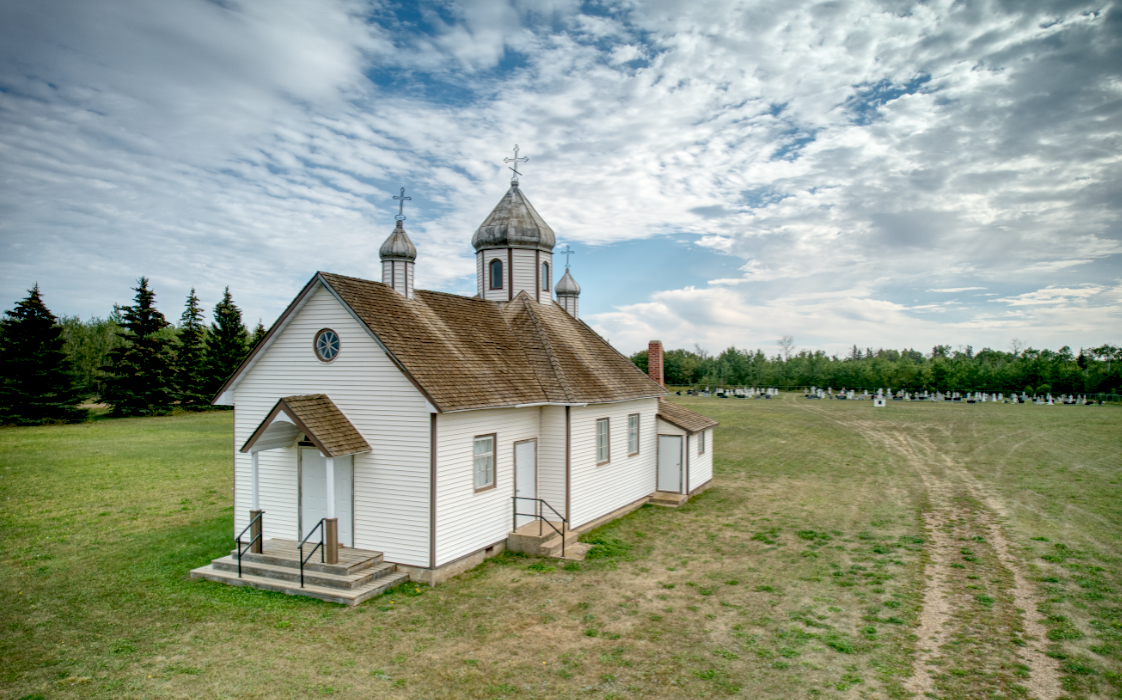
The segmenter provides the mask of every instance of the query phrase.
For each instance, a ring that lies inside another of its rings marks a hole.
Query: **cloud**
[[[618,260],[617,274],[630,276],[626,298],[586,298],[581,303],[616,343],[638,343],[626,328],[675,337],[752,339],[783,331],[783,314],[821,347],[915,338],[972,343],[1014,327],[1034,344],[1043,344],[1015,313],[1038,308],[1031,289],[1113,289],[1122,247],[1122,156],[1114,146],[1122,135],[1122,12],[1063,2],[895,5],[869,0],[724,3],[677,0],[605,6],[593,14],[578,2],[462,2],[423,7],[352,1],[285,0],[265,6],[197,0],[122,0],[94,3],[0,6],[0,243],[6,262],[0,289],[11,300],[38,279],[58,311],[105,314],[138,275],[149,274],[168,309],[194,285],[214,300],[227,283],[252,318],[272,319],[316,268],[378,278],[377,247],[392,227],[392,195],[403,185],[413,197],[406,225],[419,249],[418,285],[471,293],[471,234],[507,187],[501,159],[517,141],[529,157],[522,186],[551,227],[581,250],[669,235],[698,244],[682,248],[683,271],[716,254],[734,262],[726,272],[699,271],[702,283],[644,274],[642,253]],[[1058,327],[1120,343],[1105,290]],[[995,289],[1001,306],[970,299],[952,306],[911,302],[917,287],[939,294]],[[660,331],[655,310],[666,308],[668,326]]]

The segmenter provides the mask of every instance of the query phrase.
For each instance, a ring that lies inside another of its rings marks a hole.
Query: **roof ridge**
[[[542,323],[533,309],[529,304],[531,300],[528,294],[523,290],[519,296],[526,295],[523,304],[532,322],[540,341],[545,348],[553,371],[559,385],[562,389],[568,402],[572,403],[576,402],[575,394],[572,390]]]
[[[659,387],[666,396],[670,393],[664,386],[657,383],[645,372],[641,369],[628,357],[622,353],[608,342],[593,329],[582,319],[573,317],[575,320],[589,330],[596,339],[625,361],[634,371],[640,373],[646,380]]]

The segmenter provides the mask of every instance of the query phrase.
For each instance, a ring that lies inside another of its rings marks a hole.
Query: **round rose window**
[[[328,329],[323,329],[317,335],[315,341],[315,349],[317,357],[322,361],[327,362],[332,361],[338,355],[340,344],[338,335],[332,330]]]

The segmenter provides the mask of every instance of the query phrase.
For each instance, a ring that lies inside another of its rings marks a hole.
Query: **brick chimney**
[[[653,340],[649,342],[648,351],[648,374],[651,379],[661,385],[665,386],[664,377],[663,350],[661,341],[657,340]]]

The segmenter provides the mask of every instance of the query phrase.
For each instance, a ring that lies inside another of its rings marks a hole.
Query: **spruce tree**
[[[186,302],[178,331],[179,346],[176,371],[176,394],[182,408],[193,410],[200,410],[208,405],[210,397],[207,393],[208,369],[206,362],[206,327],[203,320],[203,312],[194,288],[192,288]]]
[[[70,360],[64,351],[63,329],[42,301],[37,283],[26,298],[0,320],[0,422],[28,425],[56,422],[81,422],[89,413],[77,406],[84,397]]]
[[[260,319],[252,334],[250,342],[250,350],[254,349],[264,338],[267,333],[267,330]]]
[[[134,305],[121,308],[122,317],[120,323],[123,330],[118,333],[124,344],[110,352],[109,365],[104,368],[109,375],[102,400],[113,407],[113,414],[120,416],[163,415],[170,410],[174,391],[174,343],[162,330],[170,325],[154,305],[155,293],[148,286],[149,279],[142,277],[137,284]]]
[[[211,325],[207,337],[208,393],[212,396],[233,373],[245,357],[249,348],[249,335],[243,323],[240,309],[234,304],[228,286],[222,300],[214,308],[214,321]]]

